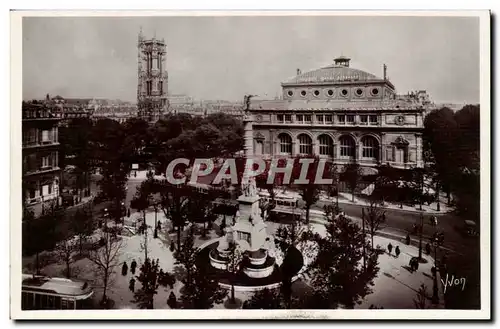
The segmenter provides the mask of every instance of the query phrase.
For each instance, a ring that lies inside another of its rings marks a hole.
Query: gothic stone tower
[[[168,92],[168,74],[166,70],[166,45],[164,39],[158,40],[154,37],[151,39],[144,39],[141,29],[138,38],[138,80],[137,97],[138,115],[147,121],[154,122],[165,112],[168,107],[167,90]]]

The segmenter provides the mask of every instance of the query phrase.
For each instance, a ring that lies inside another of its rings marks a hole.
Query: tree
[[[87,118],[74,118],[69,121],[68,125],[59,127],[59,141],[61,146],[60,153],[60,157],[63,161],[59,164],[63,167],[67,165],[71,165],[76,166],[72,172],[76,177],[75,184],[75,188],[79,196],[79,202],[82,198],[82,194],[88,195],[90,188],[90,173],[94,166],[94,159],[95,155],[92,141],[93,121]]]
[[[363,256],[362,250],[369,245],[360,227],[345,216],[339,216],[332,219],[330,223],[326,225],[327,233],[326,237],[322,237],[316,234],[314,238],[317,244],[318,254],[310,265],[309,271],[312,278],[311,285],[314,291],[314,307],[323,308],[335,308],[341,305],[347,308],[352,308],[368,294],[372,292],[373,281],[378,272],[378,253],[371,253],[367,261],[366,271],[361,263]]]
[[[220,287],[218,282],[211,276],[207,272],[207,268],[204,266],[211,266],[207,264],[203,266],[196,267],[191,277],[191,281],[185,283],[182,292],[180,305],[184,309],[209,309],[213,307],[215,303],[220,303],[227,297],[227,290]]]
[[[140,275],[136,276],[138,280],[142,285],[141,289],[137,290],[134,294],[134,302],[142,309],[154,309],[154,296],[158,293],[160,268],[158,262],[158,260],[154,261],[147,258],[141,266],[140,271]]]
[[[235,290],[234,286],[235,282],[235,279],[238,275],[241,269],[241,266],[244,259],[240,246],[233,241],[229,243],[229,255],[228,253],[229,258],[227,266],[227,270],[230,274],[231,278],[231,296],[230,301],[232,304],[236,304],[235,294]]]
[[[40,270],[39,253],[41,251],[39,242],[43,243],[44,237],[40,230],[42,221],[35,218],[34,212],[29,209],[24,205],[23,206],[22,231],[22,255],[30,255],[35,254],[35,264],[36,274],[40,274]]]
[[[161,198],[160,205],[166,217],[171,219],[172,225],[176,228],[177,234],[177,247],[180,248],[181,242],[181,234],[188,220],[189,210],[189,200],[192,195],[192,190],[187,185],[172,185],[166,180],[157,182]]]
[[[188,234],[183,244],[178,247],[174,255],[176,259],[176,264],[180,264],[184,267],[186,274],[182,281],[186,285],[192,284],[193,280],[193,273],[195,272],[196,264],[196,259],[199,249],[194,247],[194,231],[192,228],[188,230]]]
[[[467,105],[453,115],[457,126],[457,138],[454,150],[456,155],[455,157],[457,166],[461,168],[466,168],[478,170],[480,169],[480,109],[479,105]]]
[[[112,281],[112,275],[117,267],[121,264],[119,257],[122,249],[123,243],[122,239],[114,239],[106,230],[102,232],[100,237],[103,242],[103,246],[97,249],[89,251],[89,259],[97,266],[97,271],[103,283],[103,292],[102,301],[104,304],[107,300],[107,291],[109,286]]]
[[[94,146],[95,157],[98,159],[98,164],[101,169],[102,178],[98,183],[100,187],[100,195],[106,200],[112,200],[111,213],[109,214],[113,217],[116,223],[120,223],[123,216],[122,202],[126,196],[126,192],[125,187],[131,167],[131,160],[134,154],[134,145],[126,141],[126,133],[120,123],[110,119],[101,119],[96,122],[92,130],[92,142]]]
[[[306,161],[311,161],[308,166],[305,179],[309,182],[305,184],[297,184],[297,187],[304,203],[304,207],[306,215],[306,224],[309,223],[310,210],[311,206],[315,204],[319,200],[319,196],[321,191],[320,185],[316,184],[315,180],[316,174],[318,170],[319,161],[319,157],[314,157],[309,156],[305,157],[296,157],[293,171],[292,176],[294,180],[299,178],[301,174],[303,163],[299,166],[300,160],[302,159],[306,159]]]
[[[223,157],[229,156],[243,149],[244,141],[243,137],[244,133],[242,122],[234,117],[234,116],[223,113],[215,113],[209,115],[203,119],[203,123],[211,124],[219,130],[219,134],[217,144],[219,148],[218,155],[225,156]]]
[[[284,309],[283,305],[281,301],[280,291],[277,289],[272,289],[264,288],[266,289],[256,291],[248,301],[244,304],[244,308],[249,309]]]
[[[43,214],[36,218],[34,213],[24,205],[23,208],[23,221],[22,244],[22,254],[30,256],[35,254],[35,263],[36,273],[39,274],[41,266],[39,256],[40,253],[46,250],[51,250],[56,246],[57,242],[61,239],[62,235],[60,228],[63,223],[64,215],[60,208],[56,206],[56,202],[51,202],[43,209]]]
[[[377,203],[372,201],[367,209],[363,208],[362,210],[364,219],[369,231],[371,238],[371,243],[372,251],[376,250],[375,249],[374,242],[374,236],[376,232],[383,228],[380,226],[386,221],[385,212]]]
[[[130,204],[131,208],[136,210],[142,212],[143,218],[142,228],[144,231],[144,244],[145,258],[143,259],[148,259],[148,248],[147,243],[148,239],[147,234],[146,210],[152,205],[152,194],[153,194],[158,183],[150,175],[147,180],[143,181],[139,187],[137,187],[136,195],[135,195]]]
[[[215,219],[215,215],[213,211],[213,201],[216,197],[211,193],[206,194],[198,193],[194,192],[188,201],[188,212],[187,216],[192,222],[197,223],[203,223],[203,228],[201,236],[205,239],[207,232],[207,223],[210,225]]]
[[[374,200],[380,201],[381,205],[384,205],[387,198],[389,196],[397,189],[397,185],[398,177],[397,170],[389,165],[384,165],[377,166],[378,175],[374,183],[375,187],[374,191],[371,196]]]
[[[362,170],[359,164],[357,163],[349,163],[345,168],[343,175],[346,182],[351,192],[352,196],[352,202],[354,202],[355,192],[362,178]]]
[[[68,278],[72,277],[71,276],[71,264],[73,264],[75,260],[74,261],[73,255],[75,250],[75,246],[73,242],[74,241],[67,240],[63,240],[56,245],[56,251],[58,259],[64,263],[66,268],[65,269],[65,276]]]
[[[82,254],[83,252],[83,244],[86,240],[93,232],[94,226],[92,214],[91,210],[88,208],[79,208],[76,212],[73,220],[71,224],[73,232],[78,236],[79,249],[79,253]]]
[[[457,171],[457,159],[456,155],[457,145],[457,123],[455,119],[453,111],[447,108],[431,111],[425,118],[424,123],[423,144],[425,152],[431,152],[433,160],[435,161],[435,168],[441,181],[440,185],[448,195],[448,204],[451,200],[451,192]]]
[[[291,248],[297,248],[305,258],[312,258],[314,255],[314,246],[310,242],[313,236],[312,232],[309,226],[305,224],[302,220],[294,221],[289,225],[280,225],[278,228],[275,236],[279,241],[278,246],[282,254],[284,255],[282,264],[280,268],[281,280],[279,297],[283,303],[283,308],[291,309],[293,303],[292,296],[292,285],[293,273],[295,273],[295,266],[296,259],[292,258]]]
[[[334,181],[332,184],[326,186],[327,192],[329,197],[335,195],[336,197],[336,206],[338,209],[339,205],[339,192],[340,178],[340,174],[338,166],[334,164],[333,164],[329,166],[329,170],[328,170],[330,178]]]

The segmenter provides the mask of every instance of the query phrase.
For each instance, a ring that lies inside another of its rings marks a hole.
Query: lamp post
[[[423,221],[424,217],[422,213],[420,215],[420,219],[419,236],[419,260],[422,260],[422,244],[423,226]]]
[[[438,291],[437,280],[437,274],[439,270],[437,260],[437,250],[440,244],[439,241],[437,234],[436,233],[433,239],[434,253],[434,269],[433,288],[432,303],[436,305],[439,301]]]
[[[365,212],[363,207],[362,209],[362,221],[363,239],[363,268],[365,272],[366,270],[366,243],[365,224]]]

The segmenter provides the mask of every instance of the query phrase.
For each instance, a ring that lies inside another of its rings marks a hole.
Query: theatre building
[[[340,57],[335,59],[333,64],[319,69],[304,73],[297,69],[297,76],[288,81],[282,83],[282,100],[252,100],[250,108],[253,119],[254,153],[266,157],[308,155],[315,155],[332,159],[335,163],[342,164],[357,162],[364,166],[374,166],[384,164],[406,169],[423,166],[422,147],[423,115],[426,106],[416,98],[397,95],[395,87],[386,76],[386,66],[384,65],[382,78],[367,72],[350,67],[350,58]]]

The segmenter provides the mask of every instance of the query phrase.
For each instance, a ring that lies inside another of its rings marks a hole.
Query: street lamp
[[[424,225],[423,223],[424,217],[422,213],[420,213],[420,219],[419,236],[419,260],[422,260],[422,244],[423,226]]]
[[[365,272],[366,270],[366,247],[366,243],[365,224],[365,208],[362,208],[362,221],[363,239],[363,268]],[[372,247],[373,249],[373,246]]]
[[[432,242],[433,242],[434,250],[434,269],[433,288],[432,303],[436,305],[439,301],[438,291],[437,282],[437,274],[439,270],[437,260],[437,250],[440,246],[440,242],[439,238],[437,234],[434,235]]]

